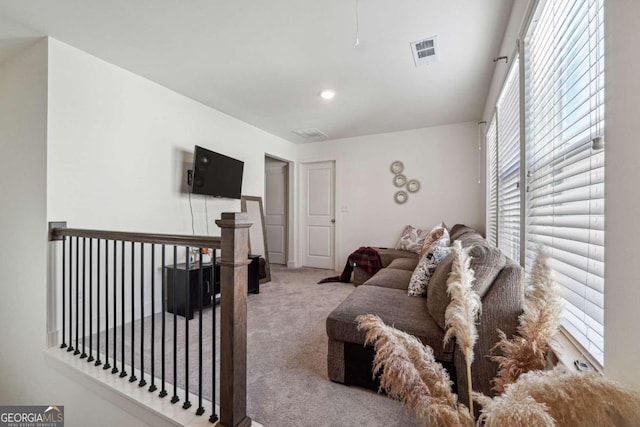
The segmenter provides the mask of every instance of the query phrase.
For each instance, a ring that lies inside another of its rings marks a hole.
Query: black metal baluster
[[[66,246],[66,237],[63,237],[62,242],[62,343],[60,344],[60,348],[67,348],[66,339],[66,327],[65,323],[66,301]]]
[[[128,375],[125,368],[125,241],[121,241],[121,308],[121,371],[119,377],[123,378]]]
[[[108,240],[105,239],[105,364],[103,365],[103,369],[108,369],[112,367],[109,363],[109,291],[108,293],[109,285],[109,265],[108,263],[109,257]],[[115,257],[114,262],[115,264]],[[115,291],[114,294],[115,297]]]
[[[68,316],[69,326],[69,344],[67,348],[67,352],[71,352],[75,349],[72,344],[73,340],[73,299],[73,291],[72,287],[73,277],[72,265],[73,255],[73,237],[69,236],[69,254],[68,258],[69,284],[68,300],[69,310]]]
[[[179,401],[179,397],[177,395],[177,305],[176,298],[177,276],[177,246],[174,245],[173,258],[173,284],[172,288],[173,298],[173,395],[170,403],[176,403]]]
[[[76,237],[76,269],[75,267],[76,273],[76,303],[75,307],[76,311],[75,316],[76,322],[75,327],[76,337],[75,342],[76,340],[75,350],[73,354],[76,355],[80,354],[79,347],[79,279],[79,237]]]
[[[101,267],[100,269],[101,262],[101,258],[100,239],[97,239],[97,267],[96,276],[97,282],[96,289],[97,301],[96,305],[97,309],[97,332],[96,336],[97,340],[96,355],[97,360],[95,362],[95,366],[98,366],[102,364],[100,357],[100,279]]]
[[[212,414],[208,420],[212,423],[217,422],[219,418],[215,411],[216,389],[216,317],[216,300],[215,296],[216,270],[216,249],[212,249],[212,267],[211,278],[213,289],[212,312],[212,358],[211,362],[212,370],[212,396],[211,400],[212,404]],[[220,283],[220,294],[222,287]]]
[[[93,354],[93,346],[92,348],[93,341],[93,337],[92,328],[93,324],[92,319],[93,293],[92,288],[93,290],[93,246],[92,244],[93,240],[91,237],[89,240],[89,352],[87,362],[91,362],[94,361]]]
[[[113,367],[111,371],[112,374],[118,373],[119,371],[117,367],[117,304],[117,241],[113,239]]]
[[[202,334],[203,330],[203,315],[202,311],[203,305],[203,271],[202,248],[200,248],[198,261],[199,263],[199,270],[198,268],[199,280],[198,304],[199,310],[199,346],[198,353],[199,359],[198,382],[198,408],[196,411],[196,415],[201,416],[205,411],[202,404],[202,375],[203,369],[202,350],[203,338]]]
[[[155,266],[155,244],[151,244],[151,264],[150,268],[151,282],[151,347],[151,384],[149,388],[149,392],[157,391],[157,386],[155,384],[155,274],[154,270]]]
[[[163,244],[161,248],[161,258],[162,270],[161,284],[162,312],[161,333],[162,337],[161,346],[161,390],[159,394],[161,398],[166,396],[168,394],[165,388],[165,358],[166,354],[165,349],[166,327],[165,319],[166,307],[166,289],[165,250],[165,245]]]
[[[144,310],[144,243],[140,242],[140,247],[140,314],[141,315],[140,322],[140,348],[141,352],[140,359],[140,375],[141,377],[138,385],[141,387],[145,386],[147,383],[144,378]]]
[[[86,338],[86,274],[86,239],[84,236],[82,239],[82,263],[83,267],[82,272],[82,336],[82,353],[80,357],[82,359],[87,357],[85,344]]]
[[[131,305],[130,309],[131,313],[131,351],[130,349],[131,357],[131,375],[128,382],[133,382],[137,380],[135,373],[135,350],[135,294],[135,242],[131,241],[131,246]]]
[[[192,314],[190,299],[190,248],[186,246],[186,268],[185,305],[185,378],[185,401],[183,404],[183,409],[188,409],[191,405],[189,398],[189,320]]]

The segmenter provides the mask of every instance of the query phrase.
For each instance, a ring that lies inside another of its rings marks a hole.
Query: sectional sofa
[[[328,337],[328,376],[333,381],[377,390],[379,383],[371,374],[374,349],[364,345],[364,332],[358,330],[355,319],[360,314],[376,314],[387,324],[416,336],[425,344],[433,348],[436,359],[446,367],[455,386],[462,383],[457,389],[460,400],[465,403],[468,399],[466,389],[466,373],[464,356],[454,341],[444,345],[445,324],[444,313],[450,300],[445,288],[453,257],[452,253],[441,261],[430,280],[426,297],[407,296],[407,289],[411,275],[418,262],[418,254],[392,249],[379,249],[383,268],[371,277],[357,268],[354,277],[358,286],[349,297],[330,313],[326,321],[326,329]],[[476,355],[472,368],[474,390],[491,395],[491,379],[497,374],[497,365],[486,357],[498,340],[498,327],[510,337],[515,333],[523,302],[523,270],[520,265],[507,258],[495,247],[489,244],[477,231],[458,223],[450,231],[451,244],[458,239],[464,247],[470,247],[471,265],[475,272],[474,289],[481,295],[483,308],[477,325],[479,338],[474,349]]]

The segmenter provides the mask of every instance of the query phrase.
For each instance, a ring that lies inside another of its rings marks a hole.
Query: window
[[[520,134],[519,59],[517,55],[509,71],[506,82],[498,99],[496,108],[498,119],[497,148],[498,162],[498,211],[497,236],[498,246],[504,254],[516,262],[520,262],[520,213],[521,209],[520,172]]]
[[[543,245],[549,254],[555,278],[561,286],[565,303],[563,328],[591,357],[593,362],[603,365],[604,318],[604,190],[604,53],[603,0],[540,0],[527,30],[520,58],[514,60],[497,102],[495,114],[487,130],[487,239],[516,261],[523,260],[527,271],[538,245]],[[526,166],[526,185],[521,185],[521,168]],[[523,97],[525,123],[520,123],[520,107]],[[520,148],[524,150],[525,165],[520,164]],[[524,146],[520,141],[520,131],[524,132]],[[522,208],[525,212],[523,223]]]
[[[495,114],[487,130],[486,138],[487,146],[487,180],[488,184],[487,193],[487,240],[500,248],[504,254],[516,262],[520,260],[520,228],[521,215],[520,164],[520,132],[519,59],[517,55],[512,64],[505,83],[498,98]]]
[[[548,0],[541,3],[528,30],[525,42],[525,127],[528,186],[526,195],[527,225],[526,264],[530,264],[537,244],[547,247],[556,281],[562,286],[565,305],[563,327],[598,363],[603,364],[604,230],[604,85],[603,0]]]
[[[487,129],[486,137],[487,155],[487,214],[486,237],[489,242],[497,247],[497,208],[498,210],[497,200],[497,126],[495,114]]]

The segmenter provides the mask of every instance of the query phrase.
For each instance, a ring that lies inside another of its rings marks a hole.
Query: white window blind
[[[497,236],[498,246],[504,254],[516,262],[520,262],[520,214],[521,210],[520,171],[520,110],[519,59],[517,55],[512,64],[505,83],[497,102],[498,129],[497,133],[498,203]]]
[[[535,18],[529,28],[525,42],[525,57],[526,153],[528,172],[527,205],[527,265],[531,262],[537,243],[547,247],[556,279],[562,287],[565,306],[563,326],[598,363],[603,364],[604,234],[604,89],[604,57],[603,0],[547,0],[541,2]]]
[[[495,114],[487,129],[486,135],[487,167],[487,196],[486,237],[487,241],[497,247],[497,201],[498,194],[497,187],[497,126]]]

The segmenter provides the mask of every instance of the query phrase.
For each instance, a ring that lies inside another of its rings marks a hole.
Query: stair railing
[[[209,421],[225,427],[245,427],[252,423],[246,412],[247,300],[248,229],[251,225],[245,213],[223,213],[216,223],[221,229],[221,237],[139,233],[66,228],[66,223],[50,223],[49,236],[56,259],[53,282],[60,302],[58,325],[60,348],[104,370],[143,387],[163,398],[171,394],[171,403],[179,403],[178,383],[184,391],[182,408],[186,410],[193,406],[189,399],[190,386],[197,386],[197,415],[204,415],[203,387],[208,381],[212,391],[208,394],[211,404]],[[216,360],[217,348],[216,294],[219,290],[220,306],[220,418],[216,412]],[[196,357],[198,366],[196,378],[190,378],[190,361]],[[211,356],[205,361],[203,357],[203,348],[211,348]],[[190,330],[193,326],[197,331],[197,339],[192,343]],[[202,322],[210,315],[210,327]],[[183,337],[178,336],[179,328],[183,328]],[[209,371],[210,377],[205,379],[204,371]]]

